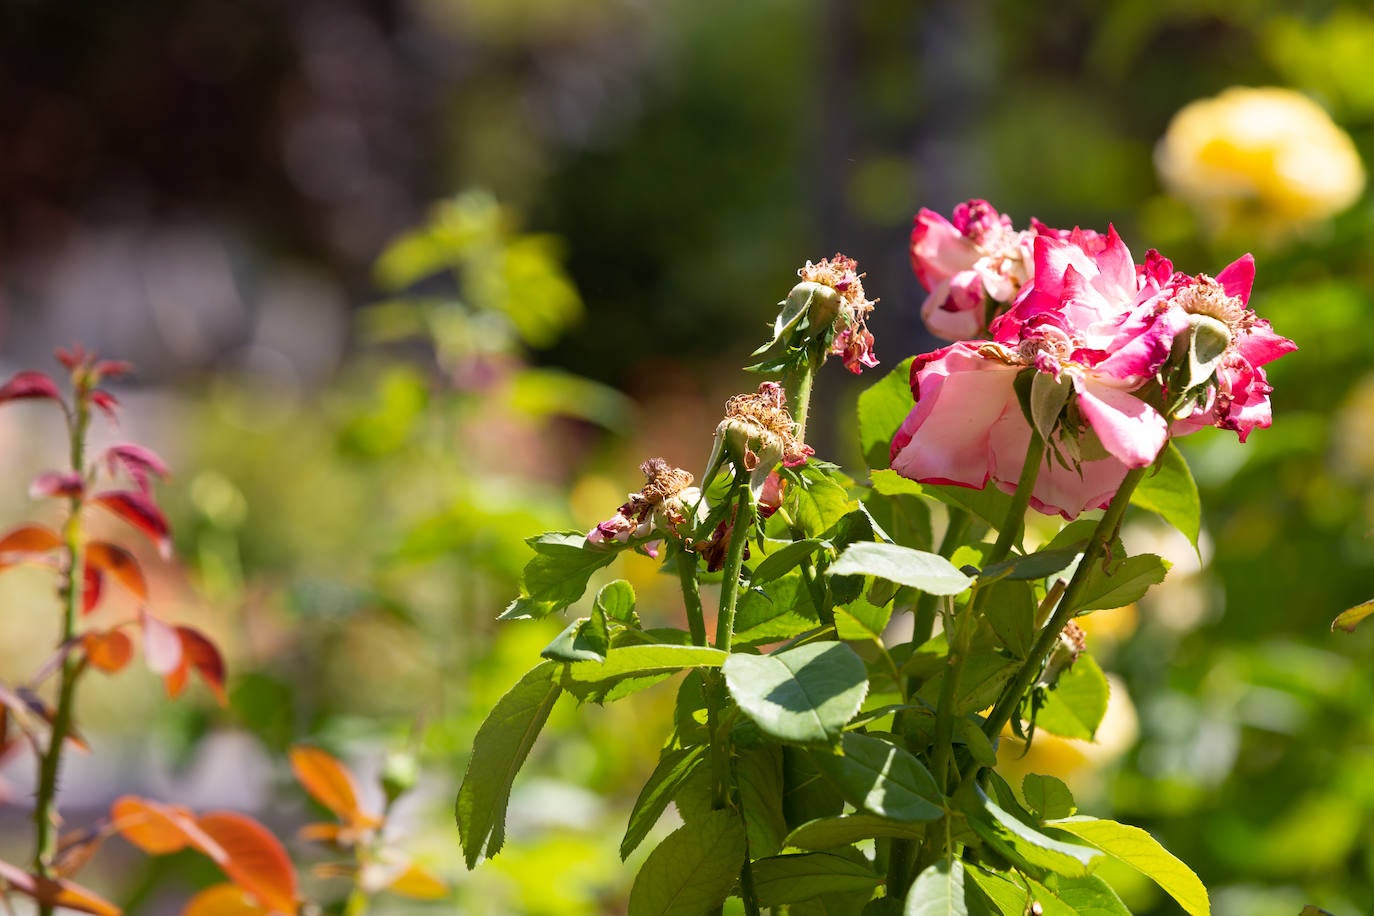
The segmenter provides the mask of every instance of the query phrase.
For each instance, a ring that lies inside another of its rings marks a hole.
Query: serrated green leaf
[[[980,837],[1006,859],[1071,877],[1086,875],[1094,861],[1103,855],[1095,848],[1065,842],[1045,835],[998,806],[975,784],[971,790],[961,795],[960,806],[968,818],[969,824]]]
[[[591,618],[579,618],[573,621],[552,641],[540,653],[541,657],[554,661],[572,662],[579,661],[603,662],[610,644],[604,616],[598,614]]]
[[[790,515],[801,534],[809,539],[822,536],[844,517],[856,508],[857,502],[850,497],[846,489],[830,477],[827,473],[809,463],[794,471],[798,485],[788,487],[786,501]]]
[[[499,616],[501,620],[542,618],[575,602],[582,597],[591,574],[615,560],[617,553],[614,549],[587,544],[584,533],[563,532],[541,535],[527,541],[537,554],[524,568],[522,594]]]
[[[745,831],[735,813],[727,810],[711,812],[686,824],[668,836],[648,857],[636,877],[630,893],[628,908],[628,916],[700,916],[720,905],[730,893],[746,855]]]
[[[891,469],[873,470],[870,477],[874,492],[886,496],[895,496],[906,495],[919,496],[924,494],[924,488],[922,484],[903,476]]]
[[[494,856],[503,845],[506,811],[514,778],[527,757],[560,694],[556,678],[560,665],[545,661],[532,669],[499,701],[477,732],[468,766],[455,803],[455,815],[468,868],[473,868],[481,856]]]
[[[783,755],[783,809],[786,823],[790,829],[816,819],[840,815],[844,807],[844,799],[830,782],[825,779],[808,752],[800,748],[783,745],[782,749]]]
[[[879,838],[897,838],[917,840],[924,837],[924,827],[917,824],[869,814],[853,814],[813,819],[799,826],[786,837],[784,846],[810,850],[820,850],[850,845],[864,839]]]
[[[907,894],[903,916],[967,916],[968,911],[965,899],[965,874],[962,860],[955,858],[941,860],[922,871]]]
[[[618,579],[602,587],[598,592],[594,600],[594,607],[600,610],[607,618],[621,623],[638,625],[638,620],[635,612],[636,598],[633,586],[626,580]]]
[[[1131,495],[1132,504],[1156,513],[1187,537],[1192,545],[1197,549],[1201,520],[1201,505],[1196,484],[1185,459],[1176,446],[1170,441],[1157,460],[1157,470],[1149,472]]]
[[[1003,647],[1018,659],[1025,659],[1035,638],[1035,622],[1036,602],[1029,583],[1021,581],[999,581],[990,586],[990,590],[983,607],[983,614]]]
[[[880,641],[893,613],[892,604],[878,606],[862,598],[850,602],[845,608],[835,608],[837,636],[842,640],[861,640]]]
[[[1344,611],[1332,622],[1332,631],[1340,629],[1348,633],[1353,633],[1357,625],[1364,619],[1374,613],[1374,600],[1369,600]]]
[[[1045,704],[1036,717],[1036,727],[1062,737],[1091,741],[1106,712],[1110,695],[1110,686],[1099,666],[1090,654],[1083,653],[1068,670],[1061,674],[1056,685],[1047,691]]]
[[[1064,569],[1072,563],[1079,551],[1071,549],[1048,549],[1021,556],[1017,556],[983,568],[979,577],[981,581],[992,582],[1000,579],[1017,580],[1035,580],[1045,578]]]
[[[888,467],[891,442],[895,434],[914,406],[909,374],[914,357],[903,361],[876,383],[859,395],[857,409],[861,448],[868,466],[875,469]]]
[[[822,547],[825,542],[814,538],[810,538],[788,543],[764,558],[753,571],[750,577],[750,584],[757,585],[775,580],[798,566],[810,556]]]
[[[788,830],[783,811],[783,773],[782,748],[772,743],[744,750],[735,764],[736,783],[738,787],[741,813],[745,823],[751,856],[757,857],[777,854],[781,849]]]
[[[705,758],[707,748],[702,745],[665,752],[641,791],[629,816],[627,829],[620,845],[620,856],[623,861],[636,849],[659,819],[680,788]]]
[[[1030,900],[1030,894],[1026,889],[1006,875],[978,865],[974,865],[966,869],[966,885],[972,883],[995,911],[1003,916],[1025,916]]]
[[[937,595],[955,595],[967,589],[974,581],[951,564],[949,560],[936,554],[891,544],[873,543],[859,543],[851,546],[826,569],[827,575],[870,575]]]
[[[1036,371],[1033,376],[1030,387],[1029,402],[1031,419],[1034,427],[1044,441],[1049,441],[1062,411],[1073,389],[1071,380],[1065,375],[1056,380],[1052,374]]]
[[[1107,564],[1101,561],[1095,564],[1073,606],[1076,613],[1082,613],[1087,611],[1122,607],[1137,601],[1154,585],[1163,581],[1171,564],[1154,554],[1143,554],[1127,558],[1117,563]]]
[[[585,701],[602,702],[616,699],[655,683],[682,670],[721,666],[729,654],[707,647],[649,644],[610,648],[604,662],[582,661],[566,664],[560,682],[563,689]]]
[[[741,594],[737,608],[735,626],[735,644],[741,646],[789,639],[818,626],[820,622],[807,588],[798,570],[794,570],[760,587],[749,588]]]
[[[766,908],[796,903],[825,894],[870,891],[884,880],[869,867],[840,856],[822,852],[809,852],[774,856],[758,859],[752,863],[755,891],[758,903]]]
[[[764,734],[779,741],[803,745],[828,745],[837,741],[845,725],[860,709],[868,688],[865,665],[852,649],[842,643],[820,642],[766,656],[734,654],[724,663],[723,671],[730,694],[745,715],[756,724]]]
[[[1131,916],[1130,911],[1106,882],[1095,874],[1081,877],[1059,877],[1052,889],[1029,878],[1031,887],[1044,916]]]
[[[1023,778],[1022,793],[1026,802],[1042,821],[1068,817],[1077,811],[1071,791],[1063,781],[1053,776],[1030,773]]]
[[[1146,830],[1108,820],[1100,820],[1087,817],[1073,817],[1055,821],[1045,826],[1067,832],[1138,871],[1155,882],[1191,916],[1210,916],[1210,904],[1206,888],[1188,866],[1169,852]]]
[[[842,738],[843,755],[812,752],[811,760],[839,791],[846,801],[867,812],[901,821],[924,822],[937,819],[944,814],[943,796],[934,779],[922,763],[905,749],[872,736],[849,733]]]

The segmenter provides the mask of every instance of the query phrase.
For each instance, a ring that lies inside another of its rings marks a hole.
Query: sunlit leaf
[[[1170,853],[1144,829],[1111,821],[1079,816],[1055,821],[1046,825],[1069,833],[1142,873],[1160,886],[1191,916],[1209,916],[1210,904],[1206,888],[1188,866]]]
[[[920,551],[894,544],[874,543],[859,543],[851,546],[826,569],[827,575],[870,575],[937,595],[955,595],[967,589],[974,581],[951,564],[949,560],[936,554]]]
[[[723,670],[729,692],[742,711],[767,735],[779,741],[805,745],[829,745],[837,741],[846,723],[859,711],[868,690],[866,669],[861,659],[844,643],[820,642],[766,656],[734,654],[724,663]]]
[[[64,879],[46,878],[28,873],[8,863],[0,862],[0,878],[9,890],[22,894],[47,907],[59,907],[102,916],[120,916],[120,908],[78,884]]]
[[[1131,503],[1158,514],[1167,522],[1185,535],[1196,550],[1201,524],[1201,505],[1197,487],[1185,458],[1173,443],[1169,441],[1157,460],[1155,468],[1148,472],[1131,496]]]
[[[1047,691],[1045,704],[1036,717],[1037,727],[1056,735],[1083,740],[1092,740],[1106,713],[1110,696],[1110,685],[1094,658],[1085,652],[1081,654],[1069,669],[1061,674],[1055,686]]]
[[[191,898],[183,909],[181,916],[264,916],[268,911],[245,894],[242,888],[232,883],[220,883],[204,889]]]
[[[620,855],[623,861],[636,849],[659,819],[680,788],[702,762],[707,751],[704,744],[665,752],[651,775],[642,788],[631,812],[625,834],[620,845]]]
[[[219,865],[228,877],[270,911],[285,914],[295,914],[298,908],[298,891],[295,869],[280,841],[261,824],[249,817],[233,812],[208,812],[197,817],[196,824],[224,850],[227,858]]]
[[[477,732],[466,772],[455,803],[455,815],[467,866],[471,870],[483,855],[494,856],[504,843],[506,810],[513,781],[562,691],[557,681],[562,664],[546,661],[529,671],[497,704]]]
[[[961,808],[968,817],[968,822],[983,840],[1001,855],[1013,862],[1021,862],[1059,874],[1073,877],[1086,875],[1094,861],[1103,855],[1095,848],[1065,842],[1045,835],[995,804],[977,785],[960,796]]]
[[[315,800],[346,822],[375,821],[376,817],[360,809],[358,786],[351,772],[337,759],[321,749],[305,746],[297,746],[290,749],[289,758],[292,769],[298,781]]]
[[[1051,820],[1070,816],[1077,811],[1071,791],[1062,780],[1052,776],[1030,773],[1022,779],[1022,793],[1028,806],[1043,820]]]
[[[745,832],[736,812],[721,809],[691,821],[668,836],[648,857],[634,880],[628,903],[628,916],[700,916],[711,911],[725,900],[736,880],[746,853]]]
[[[957,858],[941,860],[922,871],[908,892],[903,912],[904,916],[967,916],[968,911],[965,899],[965,878],[963,861]]]
[[[1141,554],[1116,562],[1097,561],[1091,570],[1073,606],[1076,612],[1123,607],[1140,599],[1154,585],[1162,582],[1171,566],[1169,562],[1154,554]]]
[[[843,755],[812,751],[810,759],[849,803],[862,810],[896,820],[914,822],[932,821],[944,815],[943,797],[932,775],[918,759],[905,749],[875,737],[848,732],[842,739]]]
[[[1374,600],[1369,600],[1350,608],[1338,615],[1332,624],[1332,631],[1340,629],[1348,633],[1353,633],[1357,625],[1364,619],[1374,613]]]
[[[585,533],[565,532],[545,534],[527,541],[537,554],[524,568],[522,594],[500,615],[500,619],[540,618],[566,607],[582,597],[592,573],[613,561],[618,553],[612,548],[587,544]]]
[[[850,845],[864,839],[879,838],[896,838],[918,840],[924,837],[924,827],[910,822],[896,820],[876,815],[859,813],[814,819],[799,826],[788,835],[785,841],[786,846],[802,849],[819,850]]]
[[[110,816],[113,828],[128,841],[149,855],[163,855],[173,853],[190,846],[205,854],[219,865],[227,860],[228,855],[215,839],[203,830],[189,810],[133,796],[122,796],[112,804]]]

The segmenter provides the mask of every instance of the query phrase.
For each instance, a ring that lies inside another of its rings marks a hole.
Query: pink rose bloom
[[[1093,254],[1068,239],[1044,235],[1035,238],[1035,286],[993,324],[993,341],[961,341],[915,360],[911,377],[916,406],[893,439],[890,466],[900,474],[919,481],[983,488],[991,479],[1005,492],[1014,492],[1032,435],[1014,389],[1016,376],[1027,369],[1045,373],[1072,386],[1071,398],[1050,442],[1029,503],[1039,511],[1072,519],[1087,509],[1105,507],[1129,470],[1151,464],[1168,439],[1168,424],[1159,411],[1132,393],[1157,375],[1169,357],[1174,336],[1187,326],[1186,314],[1167,306],[1154,275],[1137,271],[1128,250],[1113,229]]]
[[[911,263],[918,279],[930,293],[922,307],[922,318],[932,334],[950,340],[973,338],[984,329],[986,299],[1009,304],[1030,277],[1032,232],[1014,231],[1010,218],[997,212],[986,200],[971,200],[954,208],[952,223],[930,209],[922,209],[915,218],[910,247]]]
[[[1187,314],[1207,316],[1224,324],[1229,332],[1229,342],[1217,368],[1215,384],[1208,386],[1202,398],[1194,404],[1191,413],[1176,420],[1172,429],[1174,435],[1185,435],[1210,425],[1235,431],[1243,443],[1252,429],[1270,427],[1272,419],[1269,395],[1271,391],[1263,366],[1285,354],[1298,349],[1293,341],[1278,334],[1248,306],[1255,270],[1253,256],[1246,254],[1221,271],[1215,279],[1203,274],[1195,276],[1176,274],[1170,279],[1173,295],[1170,306]]]

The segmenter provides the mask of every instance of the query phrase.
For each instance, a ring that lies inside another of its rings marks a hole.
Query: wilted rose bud
[[[796,438],[794,422],[785,404],[785,397],[781,386],[773,382],[763,382],[754,394],[737,395],[727,402],[725,416],[716,430],[717,448],[723,448],[736,466],[751,473],[763,469],[759,484],[780,460],[787,467],[802,465],[815,451]]]
[[[866,298],[856,260],[837,253],[834,257],[815,264],[809,261],[797,272],[803,281],[794,288],[788,300],[800,294],[806,295],[809,303],[808,321],[813,337],[823,336],[829,341],[828,352],[842,358],[847,369],[857,375],[865,367],[877,366],[878,362],[872,351],[873,337],[866,327],[866,317],[874,310],[875,302]]]

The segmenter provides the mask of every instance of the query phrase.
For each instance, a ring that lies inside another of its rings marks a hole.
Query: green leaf
[[[1081,551],[1070,549],[1040,550],[1026,555],[1013,557],[999,563],[989,565],[981,570],[979,579],[989,583],[1000,579],[1017,580],[1035,580],[1045,578],[1068,567]]]
[[[636,598],[633,587],[627,580],[619,579],[605,585],[600,589],[594,601],[594,607],[600,610],[606,618],[630,625],[638,625],[638,619],[635,612]]]
[[[870,814],[853,814],[820,818],[806,822],[791,832],[784,841],[784,846],[802,849],[818,850],[851,845],[863,839],[878,838],[897,838],[917,840],[924,837],[924,828],[915,824]]]
[[[834,609],[837,635],[841,640],[866,640],[881,642],[883,634],[892,616],[893,608],[892,604],[876,605],[861,597],[851,602],[847,607]]]
[[[782,749],[783,759],[783,809],[786,823],[791,829],[816,819],[838,816],[844,808],[844,800],[830,781],[826,780],[808,752],[798,748],[784,745]]]
[[[1196,484],[1185,459],[1176,446],[1170,441],[1157,460],[1158,470],[1150,473],[1143,479],[1131,496],[1131,503],[1159,515],[1167,522],[1186,536],[1197,549],[1201,521],[1201,505]]]
[[[1188,866],[1170,853],[1145,830],[1111,821],[1082,817],[1073,817],[1055,821],[1046,825],[1069,833],[1138,871],[1155,882],[1176,901],[1191,916],[1209,916],[1210,904],[1206,888]]]
[[[659,819],[682,785],[702,762],[708,749],[704,745],[666,752],[643,787],[631,812],[625,834],[620,845],[620,856],[623,861],[636,849]]]
[[[1061,674],[1056,685],[1047,691],[1045,704],[1036,717],[1036,726],[1055,735],[1091,741],[1105,714],[1109,702],[1110,686],[1099,666],[1090,654],[1082,653],[1070,668]]]
[[[541,618],[566,607],[581,598],[591,575],[614,560],[617,554],[615,549],[586,544],[585,533],[564,532],[540,535],[527,541],[537,554],[524,568],[522,594],[499,616],[501,620]]]
[[[540,654],[543,658],[555,661],[604,661],[610,643],[604,615],[598,614],[590,618],[579,618],[570,623]]]
[[[782,747],[772,744],[763,744],[742,752],[735,766],[741,813],[745,824],[751,856],[757,857],[775,854],[781,850],[788,830],[783,811],[783,762]]]
[[[797,486],[788,487],[787,503],[790,515],[799,531],[805,536],[811,538],[819,537],[856,508],[857,502],[849,496],[847,490],[823,471],[809,463],[793,471]]]
[[[997,761],[996,752],[990,740],[982,730],[982,719],[975,720],[964,716],[958,716],[954,723],[954,742],[966,747],[974,761],[988,767],[996,766]]]
[[[1030,388],[1029,403],[1031,419],[1034,427],[1044,441],[1049,441],[1065,405],[1073,388],[1069,377],[1061,376],[1057,381],[1052,374],[1036,371],[1033,376]]]
[[[1155,554],[1144,554],[1126,558],[1107,571],[1105,561],[1095,564],[1073,606],[1076,613],[1102,609],[1111,609],[1126,606],[1138,600],[1154,585],[1162,582],[1171,564]]]
[[[842,738],[843,755],[830,755],[815,751],[810,755],[817,768],[836,786],[845,800],[856,807],[874,814],[901,821],[924,822],[937,819],[944,814],[943,796],[934,779],[922,763],[905,749],[872,736],[849,733]]]
[[[871,474],[871,479],[873,490],[881,495],[890,496],[910,495],[917,496],[924,495],[925,489],[922,484],[903,476],[891,469],[873,470]]]
[[[851,546],[826,569],[827,575],[870,575],[937,595],[955,595],[967,589],[974,581],[952,565],[950,561],[938,555],[893,544],[871,543],[859,543]]]
[[[824,894],[869,891],[882,883],[882,878],[869,867],[838,855],[820,852],[781,855],[758,859],[752,863],[755,891],[758,903],[766,908],[796,903]]]
[[[767,656],[733,654],[724,664],[723,670],[729,692],[744,714],[756,724],[764,734],[779,741],[803,745],[829,745],[837,741],[845,725],[860,709],[868,688],[865,665],[855,652],[843,643],[819,642]]]
[[[1018,581],[999,581],[991,586],[983,610],[984,616],[1004,648],[1018,659],[1026,658],[1035,637],[1035,621],[1036,603],[1029,583]]]
[[[775,580],[795,568],[824,545],[824,541],[812,538],[790,542],[767,556],[755,568],[750,578],[750,583],[756,585]]]
[[[930,550],[933,540],[931,514],[931,502],[920,496],[908,494],[889,495],[870,495],[863,504],[874,522],[887,537],[877,537],[876,540],[890,541],[917,549]]]
[[[1064,782],[1053,776],[1030,773],[1023,778],[1022,793],[1026,802],[1042,821],[1068,817],[1077,811],[1071,791]]]
[[[729,655],[714,648],[690,646],[656,645],[651,644],[610,648],[604,662],[580,661],[566,664],[561,680],[561,687],[583,700],[600,702],[626,695],[628,691],[612,692],[614,688],[632,681],[641,681],[634,689],[646,686],[681,670],[708,667],[720,667]]]
[[[859,395],[857,409],[861,448],[869,468],[888,468],[891,442],[895,434],[914,406],[909,374],[914,357],[903,361],[880,380]]]
[[[957,858],[942,860],[926,868],[917,878],[906,897],[904,916],[967,916],[968,912],[965,900],[965,877],[963,861]]]
[[[692,821],[672,833],[649,855],[633,882],[628,905],[628,916],[700,916],[720,905],[729,894],[735,883],[746,854],[745,833],[736,813],[720,809]]]
[[[1097,849],[1065,842],[1045,835],[998,806],[975,784],[971,792],[961,793],[961,808],[968,817],[969,824],[981,838],[1006,859],[1071,877],[1087,875],[1092,864],[1103,855]]]
[[[513,781],[560,694],[556,678],[559,665],[545,661],[527,673],[497,704],[477,732],[466,772],[456,799],[455,813],[467,867],[474,868],[480,856],[494,856],[503,844],[506,811]]]
[[[1332,623],[1332,631],[1340,629],[1348,633],[1353,633],[1357,625],[1364,619],[1374,613],[1374,598],[1348,609],[1340,614]]]
[[[750,588],[740,596],[735,623],[735,645],[744,645],[788,639],[819,626],[819,619],[806,586],[799,571],[794,570],[760,587]]]
[[[1052,890],[1031,879],[1032,888],[1045,916],[1131,916],[1130,911],[1104,879],[1094,875],[1080,877],[1060,877]]]
[[[1028,891],[1005,874],[994,871],[979,865],[973,865],[966,870],[966,876],[997,912],[1003,916],[1025,916],[1031,896]]]

